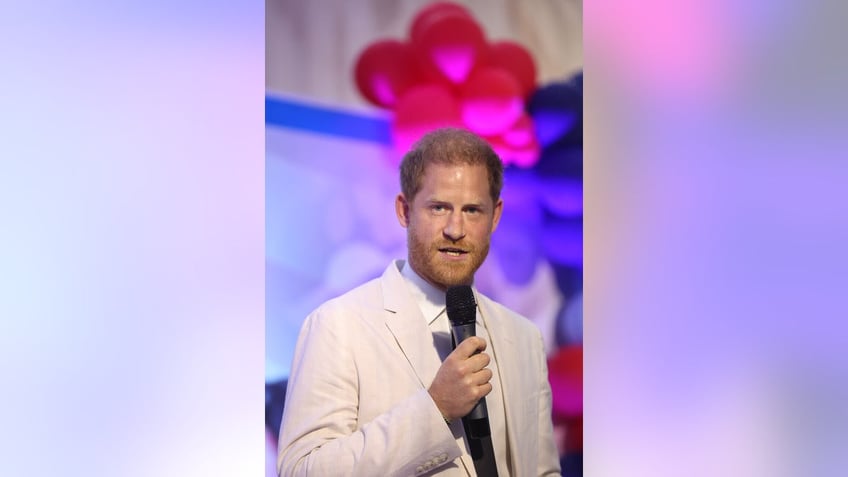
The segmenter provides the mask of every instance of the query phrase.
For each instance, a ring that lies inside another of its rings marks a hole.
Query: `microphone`
[[[451,325],[453,337],[453,348],[469,337],[476,335],[476,303],[471,286],[466,285],[449,287],[446,293],[446,310]],[[471,411],[463,420],[467,425],[471,437],[480,438],[486,437],[491,435],[485,398],[481,398]]]

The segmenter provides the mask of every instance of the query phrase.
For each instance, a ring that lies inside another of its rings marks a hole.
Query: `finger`
[[[491,361],[491,356],[486,353],[481,353],[474,355],[472,358],[480,362],[481,366],[480,365],[481,368],[485,367],[489,365]]]
[[[489,383],[493,376],[493,372],[488,368],[484,368],[479,371],[475,373],[471,376],[472,381],[474,384],[479,386],[484,384]]]
[[[478,352],[482,352],[486,349],[487,345],[486,341],[482,338],[475,336],[471,336],[462,341],[456,348],[454,351],[463,358],[466,358]]]
[[[476,372],[486,367],[490,362],[490,358],[486,353],[481,353],[470,356],[466,359],[466,363],[467,369],[471,372]]]
[[[487,382],[487,383],[480,385],[477,389],[479,393],[478,395],[478,399],[486,396],[491,392],[493,388],[491,384]]]

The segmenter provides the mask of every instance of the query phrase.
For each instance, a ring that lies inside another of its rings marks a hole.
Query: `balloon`
[[[583,239],[582,216],[580,217],[558,218],[551,218],[546,225],[541,238],[545,254],[550,262],[554,264],[572,267],[581,267],[583,263]]]
[[[505,167],[509,165],[511,161],[511,149],[509,145],[504,142],[502,136],[490,136],[485,138],[486,140],[501,160]]]
[[[552,395],[552,411],[558,417],[571,417],[582,416],[583,410],[583,349],[581,344],[561,347],[555,355],[548,360],[549,373]]]
[[[582,145],[582,112],[583,108],[582,93],[582,78],[579,83],[575,80],[568,82],[550,84],[539,88],[528,99],[527,107],[534,120],[537,136],[542,145],[547,148],[564,140],[567,136],[575,134],[580,135],[579,144]]]
[[[510,41],[501,41],[490,44],[486,57],[486,64],[491,66],[500,67],[508,71],[514,75],[520,86],[522,98],[528,97],[536,88],[536,65],[531,55],[524,47],[517,43]]]
[[[583,152],[582,147],[577,147],[567,144],[556,144],[552,146],[543,146],[543,151],[538,162],[534,168],[540,175],[548,177],[569,177],[582,180],[583,172]]]
[[[461,127],[460,111],[458,103],[453,94],[444,86],[436,84],[422,84],[409,89],[400,99],[395,108],[395,114],[392,124],[392,131],[396,147],[402,151],[408,150],[414,142],[421,138],[424,134],[436,128],[448,126]]]
[[[391,108],[395,106],[400,96],[417,81],[417,65],[411,45],[395,40],[388,39],[374,42],[360,54],[355,65],[355,80],[360,93],[372,103],[380,107]]]
[[[543,202],[546,208],[550,213],[560,217],[575,217],[583,215],[583,181],[579,179],[563,177],[545,177],[540,175],[540,184],[539,191]]]
[[[410,30],[410,38],[419,37],[423,29],[426,29],[427,25],[445,15],[463,15],[472,18],[471,13],[463,6],[450,2],[436,2],[424,8],[414,17]]]
[[[537,143],[534,140],[533,142],[525,146],[514,148],[511,149],[511,162],[516,166],[522,168],[528,168],[533,166],[539,160],[540,154],[540,149]]]
[[[486,136],[485,138],[490,144],[501,159],[505,166],[513,165],[522,168],[527,168],[531,167],[538,161],[540,154],[540,149],[538,144],[531,135],[529,142],[518,145],[511,143],[507,140],[508,133],[497,136]]]
[[[460,88],[462,118],[469,129],[481,135],[494,135],[503,133],[517,122],[523,113],[524,104],[519,85],[513,76],[501,68],[483,67],[474,71],[468,79]]]
[[[540,150],[537,144],[533,143],[533,144],[518,148],[508,148],[504,154],[505,162],[520,168],[530,168],[538,161],[540,154]]]
[[[572,110],[546,108],[540,107],[532,112],[537,136],[542,144],[546,147],[554,145],[558,141],[564,138],[579,122],[579,112]]]
[[[446,13],[422,25],[412,34],[411,41],[416,55],[422,68],[426,71],[434,72],[455,84],[462,84],[480,60],[485,51],[486,43],[483,31],[473,18],[467,15],[458,13]]]
[[[519,148],[530,145],[536,141],[533,122],[527,114],[522,114],[516,123],[507,131],[503,135],[503,139],[505,143],[512,147]]]

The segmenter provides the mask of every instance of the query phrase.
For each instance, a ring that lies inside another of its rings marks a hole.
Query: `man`
[[[480,398],[486,397],[493,449],[499,476],[559,475],[558,457],[552,435],[551,398],[541,334],[531,322],[474,291],[477,304],[477,335],[460,342],[452,351],[449,322],[445,312],[445,292],[449,286],[473,284],[474,275],[487,256],[491,236],[502,214],[503,164],[487,143],[468,131],[445,128],[424,136],[404,158],[400,170],[402,192],[396,197],[396,213],[401,226],[407,229],[408,261],[397,260],[378,278],[320,306],[304,322],[295,352],[281,427],[278,464],[279,475],[348,476],[477,475],[461,421]]]

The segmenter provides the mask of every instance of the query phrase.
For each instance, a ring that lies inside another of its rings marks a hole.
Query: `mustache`
[[[456,242],[441,242],[431,245],[430,249],[433,251],[437,251],[443,249],[456,249],[461,250],[467,253],[473,253],[477,251],[477,247],[471,244],[466,243],[462,241]]]

